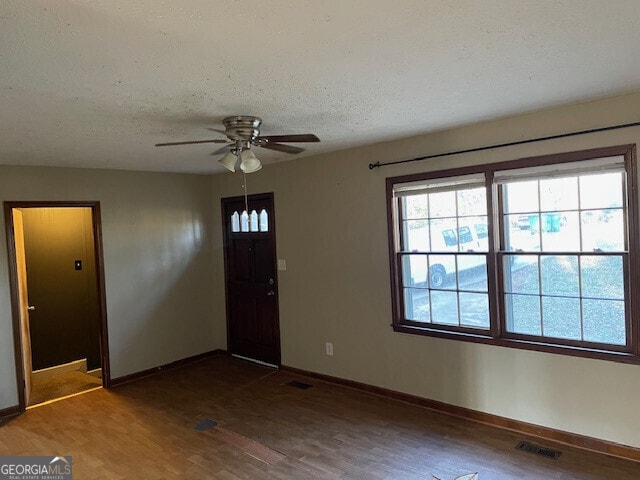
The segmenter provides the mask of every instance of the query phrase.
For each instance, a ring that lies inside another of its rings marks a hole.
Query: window
[[[388,179],[391,258],[393,276],[394,329],[398,331],[592,356],[638,357],[640,346],[636,337],[640,325],[631,292],[637,292],[636,279],[629,273],[636,268],[637,247],[634,148],[626,146],[520,160],[473,168],[460,169]]]
[[[232,233],[267,232],[269,231],[269,225],[268,214],[265,209],[262,209],[260,213],[253,209],[249,215],[245,209],[240,215],[237,211],[233,212],[230,218]]]
[[[531,173],[522,179],[505,180],[502,185],[505,244],[503,255],[506,332],[519,334],[615,345],[626,345],[626,311],[624,297],[624,273],[627,255],[625,235],[624,182],[624,166],[620,158],[614,157],[598,163],[602,170],[560,174],[548,179],[542,173]],[[518,221],[523,216],[528,220],[524,224]],[[495,176],[500,181],[500,171]]]
[[[399,258],[403,272],[403,302],[405,317],[408,321],[439,325],[489,329],[487,277],[487,264],[488,242],[474,235],[471,226],[487,224],[487,209],[484,179],[482,175],[449,179],[446,183],[438,182],[405,188],[399,185],[395,192],[400,196],[402,232]]]

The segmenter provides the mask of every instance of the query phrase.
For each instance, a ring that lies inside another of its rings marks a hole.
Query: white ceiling
[[[640,89],[640,1],[636,0],[262,0],[101,0],[1,0],[0,5],[0,163],[190,172],[223,172],[210,153],[220,147],[216,144],[155,148],[157,142],[221,138],[205,127],[223,128],[219,121],[227,115],[252,114],[263,118],[262,134],[315,133],[323,141],[297,156],[256,149],[264,164],[408,136],[557,105]]]

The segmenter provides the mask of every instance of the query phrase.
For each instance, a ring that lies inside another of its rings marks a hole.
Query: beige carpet
[[[90,389],[103,385],[101,379],[80,371],[72,371],[59,374],[47,379],[33,382],[30,405],[33,405]]]

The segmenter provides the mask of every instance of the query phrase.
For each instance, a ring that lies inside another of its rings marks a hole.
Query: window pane
[[[441,231],[445,247],[452,247],[457,246],[458,241],[457,236],[455,230],[451,228],[452,229],[444,229]],[[437,233],[436,236],[438,236]]]
[[[504,259],[505,292],[510,293],[532,294],[539,295],[539,276],[538,257],[535,255],[506,255]]]
[[[429,291],[425,289],[404,288],[404,297],[405,317],[409,320],[424,322],[430,322],[429,301]]]
[[[240,217],[241,229],[242,232],[248,232],[249,230],[249,223],[247,211],[246,210],[242,212]]]
[[[539,297],[531,295],[515,295],[507,294],[505,297],[505,306],[507,331],[514,333],[530,335],[541,335],[542,332],[541,327],[540,304]]]
[[[429,287],[439,289],[456,290],[456,271],[457,273],[456,258],[457,255],[453,254],[449,255],[429,255]]]
[[[580,239],[579,216],[578,212],[555,212],[541,214],[542,246],[542,250],[549,252],[556,251],[560,252],[569,251],[573,252],[580,251]]]
[[[447,191],[445,192],[441,192],[429,194],[429,218],[440,217],[456,217],[456,191]]]
[[[544,336],[564,339],[581,340],[581,327],[580,300],[576,298],[543,297],[542,298],[542,307],[543,329]]]
[[[404,238],[405,244],[404,249],[407,251],[430,251],[429,232],[429,224],[428,220],[410,220],[404,222]]]
[[[428,218],[428,195],[424,194],[425,195],[414,195],[403,197],[404,207],[404,219],[423,219]]]
[[[488,329],[490,328],[488,298],[487,294],[470,293],[462,292],[459,294],[460,308],[460,325]]]
[[[625,323],[625,310],[624,301],[597,300],[585,299],[583,303],[584,341],[622,345],[626,344]]]
[[[556,178],[540,180],[540,210],[544,211],[567,210],[574,210],[578,208],[578,177],[565,177],[563,178]]]
[[[479,240],[486,239],[488,238],[488,229],[487,220],[484,216],[483,220],[478,223],[474,223],[474,229],[476,233],[476,235]]]
[[[539,218],[538,214],[532,214],[522,215],[509,215],[505,216],[505,225],[506,229],[505,236],[506,243],[505,248],[508,251],[522,251],[531,252],[540,251]]]
[[[504,213],[520,213],[535,212],[539,211],[538,192],[538,182],[535,180],[532,181],[518,182],[506,184],[504,188],[505,196]]]
[[[565,226],[566,222],[567,222],[566,215],[567,212],[546,212],[541,214],[540,221],[541,222],[540,226],[542,233],[561,233],[561,227]]]
[[[402,258],[403,280],[403,285],[407,287],[414,286],[427,287],[427,271],[428,273],[427,259],[427,255],[404,255]]]
[[[432,317],[432,322],[437,324],[458,325],[458,307],[457,292],[451,292],[431,290]]]
[[[453,252],[458,250],[458,245],[457,228],[458,226],[456,218],[450,218],[446,219],[438,219],[430,221],[431,241],[431,251],[449,251]]]
[[[459,250],[465,252],[473,251],[480,252],[488,252],[488,241],[487,216],[478,216],[476,217],[460,217],[458,220],[458,234]]]
[[[542,294],[550,295],[580,297],[578,256],[543,256],[541,259],[541,280]]]
[[[612,173],[585,175],[580,178],[580,200],[582,209],[586,209],[619,207],[623,207],[622,196],[623,198],[622,182],[623,174],[621,173]]]
[[[464,251],[463,245],[473,243],[474,237],[471,231],[471,227],[465,225],[461,225],[458,229],[458,240],[461,247],[461,251]]]
[[[267,212],[264,208],[260,213],[259,223],[260,231],[265,232],[269,231],[268,222],[268,214]]]
[[[583,297],[614,299],[624,299],[624,287],[623,260],[621,256],[592,256],[581,256],[582,294]]]
[[[582,235],[583,251],[625,251],[623,210],[619,209],[606,209],[604,210],[591,210],[582,212],[581,216],[582,226]]]
[[[461,290],[467,290],[485,292],[487,291],[487,278],[486,255],[458,255],[458,285]]]
[[[486,198],[485,187],[480,188],[461,190],[457,192],[458,208],[457,214],[460,216],[485,215],[486,211]]]
[[[258,213],[254,210],[253,210],[250,215],[250,231],[255,232],[259,231],[258,222]]]
[[[237,211],[234,211],[234,212],[231,217],[231,222],[232,232],[239,232],[240,230],[240,224],[239,215]]]

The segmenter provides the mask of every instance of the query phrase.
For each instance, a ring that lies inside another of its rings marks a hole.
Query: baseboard
[[[0,409],[0,425],[14,417],[18,416],[21,413],[19,405],[14,406],[2,409]]]
[[[281,370],[298,375],[312,378],[369,393],[400,401],[427,408],[431,410],[491,426],[583,449],[633,461],[640,462],[640,449],[604,440],[533,424],[500,416],[445,403],[376,386],[282,365]]]
[[[173,369],[208,358],[213,356],[226,354],[226,350],[221,349],[218,349],[192,356],[152,368],[113,379],[111,379],[110,387],[115,387],[123,384],[128,383],[160,373],[167,370]]]
[[[87,358],[82,359],[51,367],[46,368],[32,371],[32,379],[46,380],[47,379],[60,374],[73,371],[78,371],[87,372]]]

